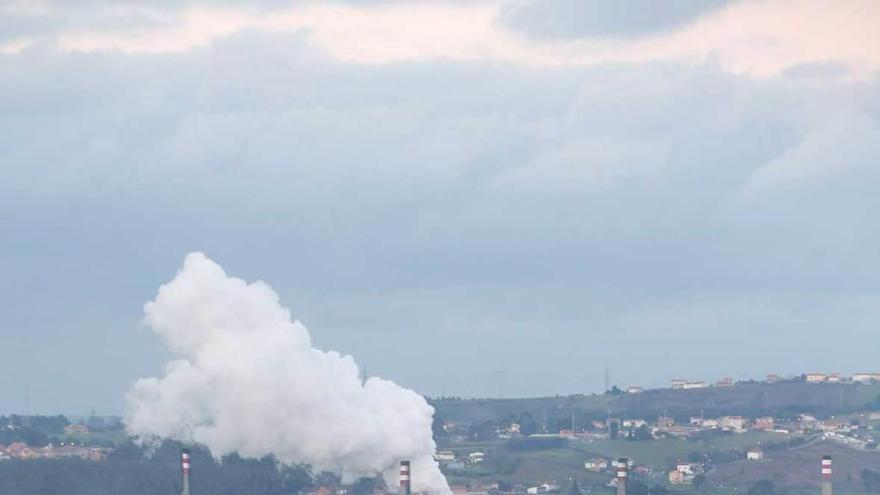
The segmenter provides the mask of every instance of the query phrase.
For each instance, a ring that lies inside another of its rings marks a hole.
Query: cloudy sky
[[[368,370],[430,395],[509,396],[600,391],[606,366],[613,384],[659,386],[674,378],[760,377],[766,373],[880,370],[880,194],[880,3],[870,0],[670,0],[573,0],[301,1],[187,0],[0,0],[0,340],[0,412],[120,413],[125,392],[136,377],[157,375],[168,356],[157,337],[141,325],[142,307],[175,274],[186,252],[203,251],[233,275],[270,283],[320,347],[352,353]]]

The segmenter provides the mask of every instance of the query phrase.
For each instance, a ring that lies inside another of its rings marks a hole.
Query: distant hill
[[[605,395],[580,395],[519,399],[440,399],[431,401],[439,417],[447,421],[473,423],[497,420],[526,413],[540,423],[546,415],[547,421],[568,421],[573,411],[577,421],[601,419],[607,416],[653,418],[665,414],[682,420],[703,414],[707,417],[727,415],[742,415],[751,417],[769,415],[780,417],[793,416],[801,412],[811,412],[819,417],[823,417],[877,408],[880,403],[880,384],[812,384],[798,381],[775,383],[741,383],[731,387],[717,387],[689,390],[655,389],[636,394]]]

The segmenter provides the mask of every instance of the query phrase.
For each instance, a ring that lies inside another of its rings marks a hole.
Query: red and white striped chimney
[[[616,477],[617,495],[626,495],[626,491],[628,479],[628,474],[629,458],[620,458],[617,460],[616,471]]]
[[[821,473],[822,477],[821,494],[824,495],[832,495],[832,459],[831,455],[824,455],[821,460]]]
[[[190,495],[190,449],[185,448],[181,450],[181,460],[182,480],[182,484],[181,495]]]
[[[400,461],[400,482],[399,495],[411,495],[411,484],[410,461]]]

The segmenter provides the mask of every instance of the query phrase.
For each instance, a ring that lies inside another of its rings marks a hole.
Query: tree
[[[633,440],[638,441],[646,441],[653,440],[653,436],[650,429],[647,425],[641,425],[634,431],[633,436]]]
[[[537,432],[537,424],[532,416],[527,412],[525,412],[520,414],[517,421],[520,426],[520,434],[527,436],[533,434]]]

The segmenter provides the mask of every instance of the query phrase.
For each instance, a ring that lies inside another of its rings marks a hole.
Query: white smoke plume
[[[246,457],[260,457],[271,454],[285,464],[309,463],[316,472],[327,470],[340,473],[345,481],[381,473],[390,487],[397,486],[399,460],[412,460],[412,490],[444,495],[451,492],[433,457],[435,446],[432,435],[433,408],[418,394],[381,378],[371,377],[363,384],[352,356],[313,349],[308,331],[299,321],[291,321],[289,311],[280,304],[277,292],[261,281],[250,283],[226,275],[223,269],[200,252],[189,254],[176,278],[161,287],[155,300],[145,305],[146,323],[163,338],[167,346],[179,358],[167,363],[164,377],[139,379],[127,394],[126,426],[129,433],[142,438],[165,438],[206,445],[217,458],[234,452]]]

